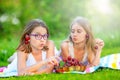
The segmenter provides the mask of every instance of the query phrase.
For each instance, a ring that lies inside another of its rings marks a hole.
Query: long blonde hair
[[[70,26],[70,30],[72,26],[72,25],[76,23],[82,27],[86,32],[88,34],[88,38],[86,42],[86,47],[88,55],[88,59],[89,63],[92,63],[93,59],[94,55],[95,57],[95,51],[96,53],[94,46],[95,48],[95,41],[92,31],[91,26],[87,19],[86,19],[82,17],[76,17],[72,22]],[[71,36],[69,36],[69,40],[72,42]]]

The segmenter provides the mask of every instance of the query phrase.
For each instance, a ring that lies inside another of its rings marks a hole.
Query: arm
[[[68,43],[67,42],[63,42],[61,45],[61,54],[63,59],[67,59],[67,58],[69,55],[68,47]]]
[[[96,39],[96,47],[97,45],[96,51],[95,58],[94,56],[93,63],[92,64],[96,66],[97,65],[98,65],[100,61],[100,57],[101,55],[102,49],[104,46],[104,41],[100,39]]]
[[[18,75],[23,75],[25,73],[31,73],[37,71],[39,68],[47,63],[47,61],[41,61],[31,66],[27,67],[26,67],[27,53],[22,52],[18,52],[17,56],[18,58],[17,62],[18,64],[17,63],[18,69]]]
[[[46,68],[42,70],[36,72],[36,74],[41,74],[41,73],[49,73],[52,72],[53,68],[54,68],[54,65],[57,65],[59,63],[57,61],[54,57],[52,61],[53,61],[53,64],[48,63],[46,64]],[[55,46],[54,46],[54,42],[53,41],[49,41],[47,42],[48,45],[47,45],[49,49],[48,49],[48,51],[47,51],[47,59],[51,58],[51,57],[55,56]],[[53,64],[54,64],[54,65]]]

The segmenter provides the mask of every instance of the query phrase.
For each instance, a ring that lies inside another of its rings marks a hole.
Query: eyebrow
[[[36,34],[40,34],[42,33],[36,32],[32,32]],[[45,33],[43,34],[48,34],[46,33]]]
[[[83,30],[81,29],[77,29],[78,30]],[[75,30],[75,29],[71,29],[71,30]]]

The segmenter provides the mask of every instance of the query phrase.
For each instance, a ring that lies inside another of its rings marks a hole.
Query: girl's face
[[[36,49],[40,50],[46,45],[47,39],[47,30],[44,28],[39,26],[37,27],[31,32],[30,37],[30,43],[31,47]]]
[[[72,40],[74,43],[78,43],[85,42],[86,38],[86,32],[82,26],[77,24],[78,23],[76,23],[72,25],[71,29],[71,33],[70,33]]]

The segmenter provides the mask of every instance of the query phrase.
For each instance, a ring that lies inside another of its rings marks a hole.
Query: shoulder
[[[22,51],[17,51],[17,54],[18,58],[21,57],[27,57],[28,53],[26,53]]]
[[[70,41],[63,41],[61,44],[61,48],[68,48],[69,44],[68,46],[69,42]]]
[[[67,59],[67,58],[69,55],[69,41],[63,41],[61,44],[61,55],[63,59]]]

